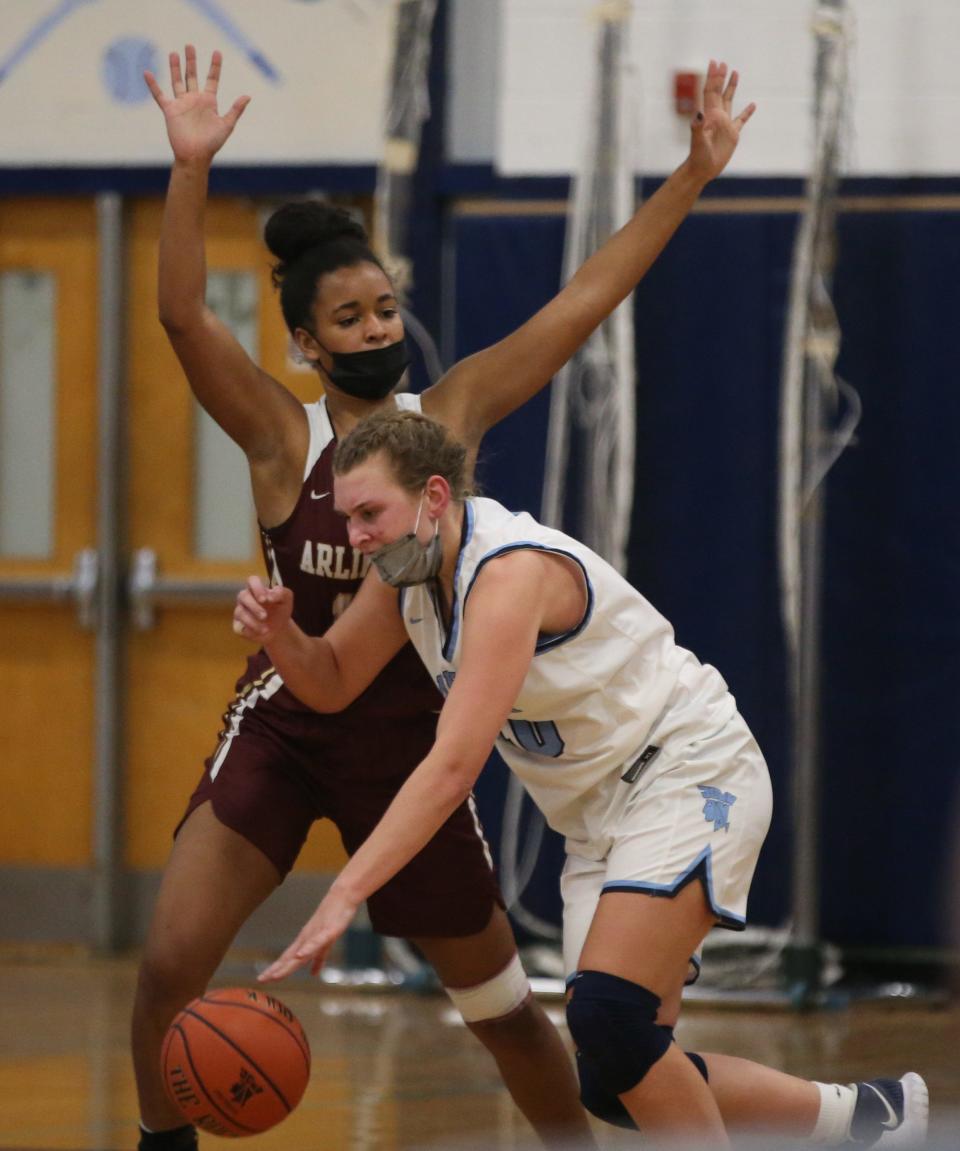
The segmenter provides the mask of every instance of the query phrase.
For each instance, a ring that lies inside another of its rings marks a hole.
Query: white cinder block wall
[[[814,23],[821,9],[813,0],[632,0],[629,19],[629,46],[635,113],[632,138],[636,170],[656,175],[671,170],[684,153],[687,127],[671,108],[675,70],[703,70],[710,56],[725,59],[740,70],[742,99],[756,101],[760,108],[750,127],[749,145],[739,149],[730,175],[801,175],[807,170],[811,151],[815,61]],[[493,162],[502,175],[549,175],[569,172],[577,165],[589,99],[590,71],[594,42],[596,0],[451,0],[448,144],[454,162]],[[960,102],[960,71],[954,66],[960,46],[960,0],[850,0],[850,98],[844,162],[847,175],[960,175],[960,136],[953,121]]]

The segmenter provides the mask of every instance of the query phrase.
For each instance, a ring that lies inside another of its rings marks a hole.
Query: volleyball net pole
[[[820,928],[819,878],[820,640],[823,564],[823,484],[827,474],[851,440],[860,416],[860,397],[835,371],[841,333],[831,298],[836,243],[835,220],[848,86],[849,15],[846,0],[822,0],[815,8],[814,152],[794,248],[781,380],[779,550],[783,620],[787,651],[794,823],[789,921],[785,931],[759,930],[753,934],[773,955],[785,987],[773,992],[734,986],[700,990],[694,998],[807,1006],[820,999],[823,989],[824,959]],[[555,526],[569,528],[622,571],[625,567],[633,489],[635,376],[632,311],[623,305],[558,375],[553,383],[541,519]],[[632,212],[633,165],[627,163],[624,69],[629,2],[597,5],[599,22],[588,146],[572,187],[564,265],[567,278]]]
[[[429,74],[433,27],[438,0],[396,0],[396,14],[383,131],[383,154],[377,170],[373,207],[373,243],[391,276],[402,302],[413,286],[413,266],[409,248],[410,220],[413,202],[413,185],[419,162],[423,125],[430,115]],[[381,939],[372,928],[364,910],[344,937],[343,966],[325,965],[320,980],[329,985],[379,989],[428,986],[431,972],[402,940]],[[443,373],[437,345],[423,323],[402,303],[401,310],[406,336],[419,348],[430,384]]]
[[[551,387],[541,518],[546,523],[574,534],[623,573],[625,569],[634,484],[635,382],[632,297],[605,319],[554,378]],[[568,281],[592,253],[629,220],[634,210],[634,174],[628,142],[627,32],[631,6],[629,0],[611,0],[596,5],[591,14],[595,27],[587,126],[580,164],[571,181],[563,261],[562,282]],[[561,929],[526,906],[522,899],[535,871],[546,826],[542,814],[530,804],[521,782],[510,772],[507,781],[499,859],[502,893],[513,921],[544,947],[535,956],[528,950],[524,957],[528,967],[544,965],[544,976],[563,976],[558,955],[553,963],[549,951],[560,942]],[[555,988],[543,986],[544,992],[562,991],[562,982]]]
[[[793,806],[791,924],[781,963],[789,995],[799,1007],[815,1003],[823,992],[823,954],[819,898],[820,812],[820,694],[824,479],[851,439],[860,417],[860,397],[835,371],[841,333],[831,297],[836,244],[835,223],[848,77],[849,17],[845,0],[820,0],[815,15],[816,60],[814,110],[814,153],[794,248],[781,380],[779,505],[779,558],[782,616],[787,653]]]
[[[413,201],[413,183],[418,168],[423,125],[430,115],[429,73],[433,28],[438,0],[398,0],[389,90],[384,120],[384,149],[377,173],[373,212],[373,239],[403,300],[412,290],[414,271],[409,249],[409,235]],[[407,335],[420,350],[429,382],[434,384],[444,370],[436,344],[425,326],[409,308],[402,306],[401,311]]]
[[[815,149],[794,249],[781,380],[779,515],[778,525],[782,615],[787,649],[795,820],[792,853],[791,918],[781,956],[789,1001],[802,1006],[820,995],[823,965],[819,899],[819,694],[823,479],[849,442],[859,418],[859,397],[834,372],[841,334],[830,296],[834,258],[836,197],[847,84],[848,17],[846,0],[820,0],[816,7]],[[632,303],[621,304],[562,369],[552,383],[541,519],[574,532],[622,572],[625,568],[634,479],[635,373]],[[627,36],[631,0],[605,0],[592,10],[597,29],[587,136],[581,164],[572,181],[564,255],[564,281],[634,212],[634,169],[627,144]],[[374,240],[404,292],[413,282],[407,244],[413,180],[418,166],[422,126],[429,114],[428,68],[436,0],[399,0],[383,159],[378,169],[374,209]],[[505,895],[514,919],[535,937],[554,946],[558,930],[523,907],[522,896],[535,867],[540,837],[533,812],[521,836],[523,802],[512,775],[507,785],[500,865]],[[386,952],[395,972],[386,974],[368,928],[359,927],[345,972],[327,968],[329,982],[420,983],[422,968],[404,949]],[[435,345],[423,326],[405,309],[406,330],[421,348],[431,380],[443,371]],[[837,424],[842,399],[847,413]]]
[[[545,523],[571,532],[623,573],[626,569],[628,537],[634,486],[635,427],[635,363],[632,295],[598,326],[557,375],[552,382],[541,518]],[[630,219],[634,210],[634,173],[628,131],[628,27],[631,5],[629,0],[608,0],[593,9],[596,33],[586,138],[580,166],[572,178],[563,261],[563,281],[568,281],[591,254]]]

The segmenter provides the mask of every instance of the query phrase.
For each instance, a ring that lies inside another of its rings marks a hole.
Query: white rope
[[[552,387],[541,519],[560,528],[573,510],[577,536],[623,572],[625,568],[634,476],[635,384],[632,301],[626,301],[601,325],[555,377]],[[581,168],[575,175],[569,207],[564,258],[564,281],[568,281],[591,253],[630,218],[633,211],[633,172],[627,140],[626,25],[629,3],[601,3],[593,13],[598,28],[592,87],[590,127]],[[573,436],[583,463],[581,487],[573,494],[568,491],[569,464]]]
[[[423,123],[430,117],[429,74],[432,29],[436,8],[436,0],[398,0],[397,7],[391,82],[384,118],[384,155],[378,168],[374,202],[374,235],[377,246],[391,268],[395,282],[400,289],[410,289],[412,273],[406,241],[410,212],[411,187],[418,163]]]
[[[584,542],[621,571],[625,571],[634,479],[635,405],[634,337],[632,299],[627,300],[596,329],[558,374],[552,383],[541,520],[558,528],[568,524]],[[597,32],[588,133],[581,168],[574,176],[568,210],[563,269],[563,282],[569,281],[586,259],[629,219],[634,210],[633,171],[628,144],[627,25],[631,6],[628,0],[615,0],[597,5],[591,14]],[[534,872],[544,832],[543,816],[531,810],[522,858],[518,858],[524,791],[511,777],[505,802],[501,844],[501,877],[508,908],[516,922],[537,937],[554,942],[562,937],[559,928],[528,911],[521,898]],[[579,466],[575,491],[568,491],[570,454],[574,438]]]
[[[384,120],[384,154],[378,169],[374,201],[374,242],[401,298],[413,288],[413,268],[407,241],[411,211],[412,185],[418,165],[423,124],[430,117],[429,80],[432,29],[436,10],[436,0],[399,0],[397,7],[391,80]],[[424,324],[406,307],[401,307],[406,335],[420,350],[429,383],[435,383],[443,373],[443,365],[435,342]]]
[[[781,385],[779,504],[779,554],[782,614],[793,677],[798,656],[800,629],[801,562],[801,519],[810,498],[852,438],[860,413],[859,395],[834,373],[841,335],[829,288],[833,265],[835,199],[841,139],[847,102],[848,80],[849,18],[842,4],[820,4],[813,24],[823,64],[815,128],[815,149],[811,171],[806,184],[805,207],[799,223],[792,266]],[[818,388],[832,416],[838,416],[841,397],[846,401],[847,415],[833,433],[814,443],[805,442],[804,422],[806,387]]]

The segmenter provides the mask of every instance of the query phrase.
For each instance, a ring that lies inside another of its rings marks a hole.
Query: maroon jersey
[[[251,657],[224,716],[218,742],[183,817],[209,801],[218,819],[260,849],[283,877],[290,871],[314,820],[328,818],[337,826],[346,850],[352,854],[376,826],[401,786],[433,746],[441,698],[411,645],[407,644],[359,698],[340,714],[319,714],[303,706],[283,685],[263,650]],[[332,460],[335,438],[324,401],[306,406],[311,436],[304,483],[296,506],[285,524],[261,532],[269,578],[293,589],[297,623],[309,634],[323,634],[359,588],[367,563],[348,543],[345,519],[333,511]],[[418,856],[366,901],[374,930],[390,935],[454,937],[476,934],[488,923],[495,903],[503,905],[472,798],[460,805]],[[419,396],[400,395],[397,406],[419,410]]]
[[[269,581],[290,588],[294,595],[294,620],[308,635],[322,635],[356,595],[370,562],[349,543],[345,518],[334,512],[332,459],[337,441],[324,399],[306,406],[310,429],[306,476],[297,504],[288,519],[278,527],[260,530]],[[383,719],[439,710],[442,700],[414,649],[408,643],[343,715]],[[308,710],[284,687],[272,699],[283,709]],[[270,665],[266,653],[259,652],[249,669],[256,677]],[[404,394],[396,396],[398,406],[419,411],[419,396]]]

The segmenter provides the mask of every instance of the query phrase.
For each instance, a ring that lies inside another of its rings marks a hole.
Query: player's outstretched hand
[[[284,587],[267,587],[259,576],[250,576],[245,587],[238,593],[233,615],[233,629],[236,634],[261,646],[274,640],[291,619],[294,603],[293,591]]]
[[[312,975],[317,975],[325,962],[334,943],[347,930],[357,911],[358,904],[349,900],[334,884],[320,904],[317,910],[292,943],[281,956],[258,976],[258,982],[270,982],[278,980],[309,964]]]
[[[704,88],[702,107],[691,120],[691,145],[687,165],[705,183],[717,176],[723,171],[736,149],[741,131],[756,109],[756,104],[750,103],[737,115],[733,116],[733,101],[736,94],[739,78],[735,69],[728,74],[726,63],[710,60]]]
[[[183,162],[200,161],[209,162],[230,136],[237,122],[250,100],[249,96],[239,96],[223,116],[218,113],[217,94],[222,62],[221,52],[214,50],[204,86],[200,88],[197,71],[196,51],[193,45],[187,45],[184,52],[185,76],[182,71],[179,53],[171,52],[169,57],[172,97],[166,96],[152,72],[144,72],[144,79],[165,118],[169,140],[176,160]]]

